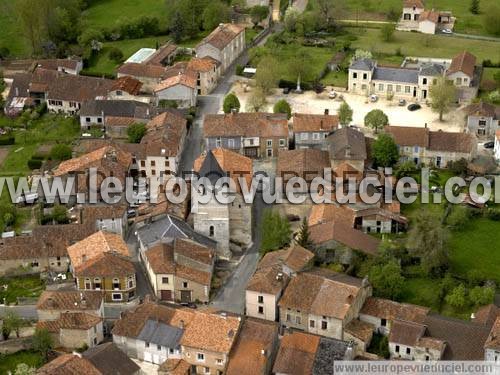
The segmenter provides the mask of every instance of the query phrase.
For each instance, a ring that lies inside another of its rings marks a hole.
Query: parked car
[[[400,99],[398,103],[399,106],[405,106],[406,104],[406,100],[404,99]]]
[[[315,85],[314,89],[317,94],[321,94],[324,90],[324,85],[320,83],[316,84],[318,85]]]
[[[337,93],[333,90],[331,90],[328,95],[329,98],[331,99],[335,99],[337,97]]]
[[[132,218],[136,217],[137,211],[134,209],[130,209],[128,210],[127,211],[127,218]]]
[[[374,95],[370,95],[370,101],[373,102],[377,102],[378,100],[378,96],[373,94]]]
[[[492,141],[484,143],[484,148],[489,149],[495,148],[494,147],[494,143],[495,142]]]
[[[444,29],[443,28],[442,33],[447,34],[451,34],[453,33],[451,29]]]
[[[290,93],[290,89],[289,87],[285,87],[283,90],[283,94],[285,94],[285,95]]]
[[[181,302],[180,305],[186,307],[193,308],[191,309],[196,309],[197,307],[197,305],[195,303],[191,302]]]
[[[415,104],[411,104],[406,108],[410,111],[415,111],[421,109],[421,106],[418,104],[413,103]]]

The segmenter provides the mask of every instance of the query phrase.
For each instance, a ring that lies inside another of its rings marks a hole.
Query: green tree
[[[291,117],[291,108],[289,104],[285,99],[282,99],[275,103],[275,104],[273,108],[274,113],[280,113],[287,114],[287,118],[290,119]]]
[[[124,57],[123,53],[120,49],[116,47],[112,47],[109,52],[108,55],[110,59],[116,63],[119,63],[123,61]]]
[[[14,375],[35,375],[36,373],[36,369],[35,367],[31,367],[24,363],[18,363],[14,372]]]
[[[344,127],[348,126],[352,121],[353,117],[353,111],[349,105],[344,100],[340,106],[338,111],[339,123]]]
[[[480,13],[480,0],[471,0],[470,8],[469,9],[472,14],[476,14],[476,15]]]
[[[241,104],[237,96],[233,93],[229,93],[224,99],[223,105],[223,109],[224,113],[230,113],[234,110],[237,112],[239,112]]]
[[[184,25],[181,13],[177,11],[173,14],[170,26],[170,32],[175,43],[180,43],[184,35],[185,30],[184,29]]]
[[[20,336],[20,330],[25,324],[24,320],[17,314],[15,312],[9,311],[6,315],[3,320],[3,325],[8,327],[9,331],[13,331],[16,333],[16,337],[19,338]]]
[[[397,299],[401,294],[404,282],[404,278],[401,274],[401,267],[394,259],[385,264],[377,264],[371,267],[369,273],[369,279],[374,289],[375,294],[378,296],[391,299]]]
[[[443,122],[443,115],[449,112],[451,104],[456,100],[457,94],[456,88],[453,84],[449,82],[444,78],[439,78],[436,84],[435,84],[430,87],[429,96],[431,100],[431,107],[435,112],[439,113],[439,120]]]
[[[304,217],[296,240],[297,244],[307,249],[308,249],[312,248],[313,244],[310,235],[307,219],[308,218]]]
[[[387,42],[389,42],[393,40],[395,29],[395,25],[392,23],[386,23],[388,24],[383,24],[380,30],[380,34],[382,41]]]
[[[48,354],[53,347],[54,344],[51,336],[47,329],[43,328],[36,328],[32,340],[32,345],[33,349],[41,354],[46,362],[48,358]]]
[[[336,0],[315,0],[313,3],[314,14],[315,14],[319,28],[324,29],[331,29],[336,27],[336,23],[335,20],[341,18],[345,12],[345,6],[344,1]]]
[[[52,147],[52,148],[50,152],[50,158],[53,160],[57,160],[62,161],[66,160],[71,159],[72,155],[72,149],[69,145],[65,144],[57,144]]]
[[[367,114],[364,119],[364,122],[365,126],[372,128],[375,132],[377,135],[378,131],[378,130],[382,129],[389,124],[389,121],[387,116],[382,110],[378,109],[374,109],[367,113]]]
[[[284,26],[286,31],[292,33],[294,33],[297,29],[297,25],[299,21],[300,17],[300,14],[298,10],[294,7],[288,7],[285,13],[284,20]]]
[[[256,87],[248,99],[247,106],[247,111],[254,112],[259,112],[266,102],[266,96],[263,89],[259,87]]]
[[[391,136],[385,133],[381,133],[378,137],[373,143],[372,150],[372,154],[375,163],[377,167],[392,167],[398,162],[399,158],[399,152],[398,147]]]
[[[494,298],[495,294],[495,289],[492,287],[483,287],[477,286],[470,290],[469,294],[469,298],[472,304],[476,306],[481,306],[493,303]]]
[[[415,222],[409,232],[407,243],[407,247],[411,256],[419,257],[423,271],[429,274],[440,274],[447,268],[449,260],[447,248],[448,238],[448,234],[442,226],[439,218],[433,213],[428,210],[421,210],[415,218]]]
[[[291,232],[290,224],[286,217],[281,216],[278,212],[276,212],[271,209],[266,209],[264,213],[261,225],[262,231],[261,252],[263,255],[268,252],[282,248],[290,244],[292,231]]]
[[[296,52],[294,57],[288,60],[288,69],[289,73],[297,79],[297,91],[301,91],[301,82],[309,80],[311,75],[311,58],[309,53],[300,49]]]
[[[273,88],[277,87],[278,79],[278,75],[276,67],[278,66],[278,63],[274,57],[267,55],[262,58],[258,64],[256,68],[256,72],[255,77],[256,86],[261,88],[265,95],[269,94]]]
[[[414,175],[417,171],[417,167],[413,161],[409,160],[402,163],[397,166],[395,172],[395,176],[399,179],[404,177],[408,177]]]
[[[470,210],[466,207],[456,205],[452,207],[451,211],[446,220],[449,227],[454,230],[457,231],[464,228],[468,222],[470,218]]]
[[[467,298],[465,286],[461,283],[460,285],[456,287],[446,296],[445,300],[448,304],[457,309],[461,309],[465,306],[467,302]]]
[[[136,123],[131,125],[130,125],[127,130],[128,139],[130,143],[140,143],[141,140],[146,133],[146,128],[145,124],[140,123]]]
[[[230,19],[230,11],[228,6],[224,3],[219,0],[211,0],[205,9],[203,13],[203,28],[206,30],[212,30],[216,28],[220,23],[227,23]]]
[[[68,221],[67,212],[67,208],[63,205],[54,205],[51,215],[53,220],[58,223],[60,224],[67,223]]]
[[[250,9],[250,13],[251,19],[253,24],[257,24],[263,20],[268,16],[269,12],[269,7],[267,6],[262,5],[258,5],[256,6],[255,6]]]

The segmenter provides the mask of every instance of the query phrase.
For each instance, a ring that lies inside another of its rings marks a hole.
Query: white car
[[[443,28],[442,33],[447,34],[451,34],[453,33],[451,29],[444,29]]]
[[[331,90],[328,95],[330,99],[335,99],[337,95],[337,93],[333,90]]]
[[[370,101],[373,102],[377,102],[378,100],[378,96],[373,94],[373,95],[370,96]]]

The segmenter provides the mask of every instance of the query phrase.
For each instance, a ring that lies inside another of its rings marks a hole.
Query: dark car
[[[289,94],[290,90],[290,88],[289,87],[285,87],[283,90],[283,94]]]
[[[406,108],[410,111],[415,111],[421,109],[421,106],[418,104],[411,104]]]
[[[134,209],[130,209],[128,210],[127,211],[127,218],[132,218],[136,217],[137,211]]]
[[[492,141],[484,143],[484,148],[489,149],[494,148],[494,143],[495,142]]]
[[[191,309],[196,309],[197,307],[197,305],[195,303],[191,302],[181,302],[180,305],[186,307],[193,308]]]

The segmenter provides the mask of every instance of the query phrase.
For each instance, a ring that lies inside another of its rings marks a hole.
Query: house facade
[[[424,0],[403,0],[403,10],[402,15],[396,27],[397,30],[406,31],[414,31],[429,34],[435,34],[445,29],[453,29],[455,20],[450,11],[424,10]]]
[[[206,57],[200,58],[195,57],[188,62],[187,68],[195,72],[196,72],[196,86],[198,95],[206,95],[210,94],[217,84],[218,79],[220,76],[220,62],[216,60],[209,56],[204,56]]]
[[[198,94],[197,87],[197,77],[190,72],[180,73],[161,81],[154,89],[154,93],[157,104],[163,101],[169,101],[177,103],[179,108],[188,108],[196,106],[197,94]]]
[[[478,103],[474,103],[465,108],[465,111],[467,115],[466,122],[467,120],[467,128],[469,132],[481,138],[492,138],[496,133],[499,128],[500,114],[500,106],[496,106],[482,101]]]
[[[333,131],[339,127],[338,116],[330,115],[323,115],[301,114],[297,113],[293,115],[293,122],[292,126],[296,149],[307,148],[316,148],[320,149],[324,146],[325,138]]]
[[[131,119],[137,123],[145,123],[151,118],[151,109],[149,104],[131,100],[90,100],[83,103],[79,112],[81,128],[88,130],[93,126],[97,126],[104,127],[106,123],[106,119],[110,117],[127,118]]]

